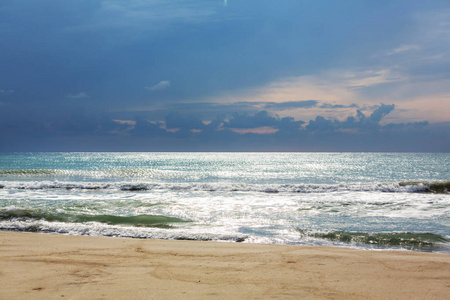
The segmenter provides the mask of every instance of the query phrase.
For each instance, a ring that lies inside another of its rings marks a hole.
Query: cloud
[[[239,113],[227,118],[215,118],[210,122],[203,122],[197,116],[179,112],[163,115],[165,121],[156,121],[144,117],[128,118],[118,118],[117,113],[99,114],[85,109],[66,111],[62,113],[50,108],[40,111],[32,107],[3,106],[0,112],[0,151],[104,151],[176,151],[181,149],[185,151],[433,151],[450,152],[450,123],[431,124],[427,121],[402,123],[386,123],[386,117],[395,111],[395,105],[380,104],[370,113],[359,111],[341,120],[321,116],[317,116],[308,122],[298,121],[291,117],[281,117],[263,110],[253,114]]]
[[[382,127],[380,124],[384,117],[393,111],[396,105],[388,105],[382,104],[373,111],[368,118],[361,110],[357,110],[356,117],[351,116],[347,117],[344,121],[340,121],[336,119],[327,119],[322,116],[317,116],[313,121],[312,119],[306,127],[307,130],[312,131],[324,131],[328,132],[333,131],[337,131],[350,129],[354,130],[358,132],[364,132],[370,130],[378,130]]]
[[[261,127],[266,127],[275,126],[279,121],[277,117],[273,117],[269,115],[267,111],[261,111],[256,114],[252,116],[249,116],[245,114],[241,114],[235,113],[229,121],[224,124],[224,127],[240,129],[256,128]]]
[[[170,87],[170,81],[160,81],[160,82],[153,86],[148,86],[144,88],[151,91],[153,91],[162,90],[167,88]]]
[[[416,62],[420,59],[408,59],[397,61],[392,58],[380,63],[381,67],[370,69],[348,69],[342,70],[334,69],[312,75],[284,78],[259,87],[255,87],[235,92],[212,99],[213,102],[235,103],[237,98],[243,103],[258,103],[260,109],[264,109],[277,113],[281,116],[290,116],[299,119],[312,119],[321,114],[325,117],[343,118],[351,112],[353,108],[360,108],[373,106],[381,101],[388,101],[395,104],[398,109],[389,117],[390,121],[403,122],[420,121],[427,118],[430,122],[440,122],[448,120],[448,114],[444,114],[450,106],[450,101],[445,100],[450,94],[450,79],[448,69],[449,64],[442,61],[433,63]],[[427,65],[431,69],[422,69],[422,65]],[[328,112],[319,112],[326,108]],[[315,100],[298,100],[300,99],[311,99]],[[390,66],[383,67],[384,63]],[[312,101],[317,101],[316,106]]]
[[[104,0],[94,4],[89,4],[89,10],[87,16],[79,17],[82,21],[75,22],[67,24],[63,30],[67,33],[96,34],[106,34],[113,38],[105,40],[107,46],[122,44],[131,44],[135,42],[149,39],[158,35],[174,26],[178,26],[186,24],[197,24],[214,20],[216,22],[223,18],[220,13],[221,6],[206,0],[160,1],[162,0],[150,1],[134,0],[130,1],[112,0]],[[75,11],[79,10],[80,3],[77,2],[75,7],[71,10]]]
[[[188,130],[197,129],[203,129],[206,125],[200,120],[194,116],[190,115],[177,113],[173,112],[174,113],[171,113],[165,117],[165,123],[167,128],[170,129],[184,129]]]
[[[159,137],[167,135],[167,131],[166,130],[162,128],[163,124],[159,122],[152,123],[141,119],[136,121],[134,128],[130,131],[132,136],[143,137]]]
[[[320,104],[319,108],[330,109],[335,109],[352,108],[360,108],[360,106],[354,103],[349,105],[335,104],[325,103],[321,105]]]
[[[309,108],[317,106],[318,102],[317,100],[303,100],[301,101],[294,101],[278,102],[280,103],[275,102],[271,102],[264,104],[265,108],[270,108],[282,110],[296,108]]]
[[[234,129],[236,128],[230,129],[234,132],[241,134],[253,133],[254,134],[272,134],[278,132],[279,130],[269,126],[263,126],[263,127],[244,129]]]
[[[427,121],[418,122],[381,124],[384,118],[395,110],[395,106],[382,104],[375,107],[372,113],[367,115],[357,109],[355,116],[349,116],[343,120],[332,119],[318,116],[307,123],[296,121],[290,117],[281,118],[277,115],[272,115],[265,111],[260,111],[252,115],[243,113],[235,114],[227,120],[216,119],[210,122],[200,124],[198,119],[192,116],[174,114],[167,118],[166,122],[145,123],[145,130],[140,131],[139,136],[144,136],[154,141],[159,145],[164,141],[169,149],[175,150],[182,145],[187,149],[194,151],[282,151],[286,150],[293,151],[442,151],[448,148],[450,136],[442,128],[449,128],[450,124],[432,127]],[[164,123],[177,125],[180,130],[167,130]],[[138,136],[137,132],[132,136]]]
[[[410,51],[418,51],[422,48],[418,45],[402,45],[402,46],[395,48],[387,52],[388,57],[389,56]]]
[[[312,131],[332,131],[337,127],[336,125],[340,122],[336,121],[332,122],[334,121],[325,118],[321,116],[317,116],[315,120],[311,120],[309,123],[306,127],[307,130]]]
[[[241,134],[253,133],[254,134],[272,134],[276,133],[280,135],[298,134],[301,126],[305,122],[301,121],[295,121],[294,118],[288,117],[282,118],[277,115],[271,115],[266,111],[261,111],[253,115],[241,114],[234,114],[230,120],[223,122],[223,127],[229,129],[234,132]]]
[[[394,110],[395,106],[394,104],[390,105],[387,105],[383,104],[373,112],[370,117],[370,121],[378,123],[388,114]]]
[[[72,94],[66,95],[66,98],[75,99],[82,99],[89,98],[90,96],[84,92],[80,92],[77,94]]]
[[[0,94],[10,94],[14,93],[14,90],[7,90],[1,89],[0,92]]]
[[[152,118],[160,121],[164,120],[164,116],[173,113],[177,113],[181,111],[187,114],[193,115],[203,120],[211,120],[218,117],[234,117],[237,112],[244,115],[253,115],[263,110],[272,115],[280,115],[283,117],[291,117],[292,112],[297,109],[303,111],[311,110],[315,112],[325,109],[329,112],[333,110],[334,112],[343,110],[344,112],[355,108],[361,108],[355,103],[349,105],[339,104],[322,103],[316,100],[304,100],[302,101],[270,102],[247,102],[243,101],[223,103],[209,102],[200,102],[166,103],[151,106],[130,108],[121,109],[117,111],[128,112],[143,113]]]
[[[379,100],[372,99],[365,94],[365,89],[385,84],[390,84],[405,81],[406,77],[392,69],[385,68],[381,69],[353,70],[349,69],[343,70],[335,69],[312,75],[308,75],[295,77],[282,78],[266,85],[241,91],[234,95],[226,95],[216,99],[217,102],[235,102],[234,99],[240,99],[241,102],[252,103],[268,103],[268,107],[311,108],[315,106],[319,103],[338,103],[344,106],[349,107],[356,104],[362,106],[360,103],[369,102],[378,102]],[[298,98],[311,99],[315,100],[298,100]]]

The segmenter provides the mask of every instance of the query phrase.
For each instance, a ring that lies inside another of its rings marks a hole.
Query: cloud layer
[[[237,113],[209,120],[204,120],[192,114],[177,112],[168,113],[162,120],[152,120],[142,116],[131,119],[116,119],[117,115],[75,110],[69,115],[54,115],[51,110],[38,119],[32,118],[33,110],[22,111],[22,119],[20,123],[4,114],[0,124],[6,134],[1,137],[1,151],[21,150],[28,151],[102,151],[106,148],[110,151],[179,151],[181,146],[185,151],[407,151],[420,151],[443,152],[450,151],[450,123],[431,124],[427,121],[404,123],[383,123],[385,118],[395,110],[395,105],[380,104],[368,115],[357,109],[353,114],[341,120],[319,116],[311,120],[303,121],[271,114],[264,110],[253,113]]]

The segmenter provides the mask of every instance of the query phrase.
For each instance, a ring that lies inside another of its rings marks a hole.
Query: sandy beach
[[[375,251],[338,248],[188,241],[149,240],[40,234],[28,233],[0,232],[0,299],[126,299],[256,299],[260,298],[359,299],[447,299],[450,295],[450,255],[399,251]]]

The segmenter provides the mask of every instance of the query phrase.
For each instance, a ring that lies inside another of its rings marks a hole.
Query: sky
[[[398,0],[394,1],[233,0],[0,0],[0,152],[33,151],[361,151],[450,152],[450,1]]]

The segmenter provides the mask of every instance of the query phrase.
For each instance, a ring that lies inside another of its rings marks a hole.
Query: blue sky
[[[450,145],[450,3],[446,1],[369,1],[235,0],[224,1],[214,0],[64,0],[0,0],[0,151],[420,151],[449,152]]]

